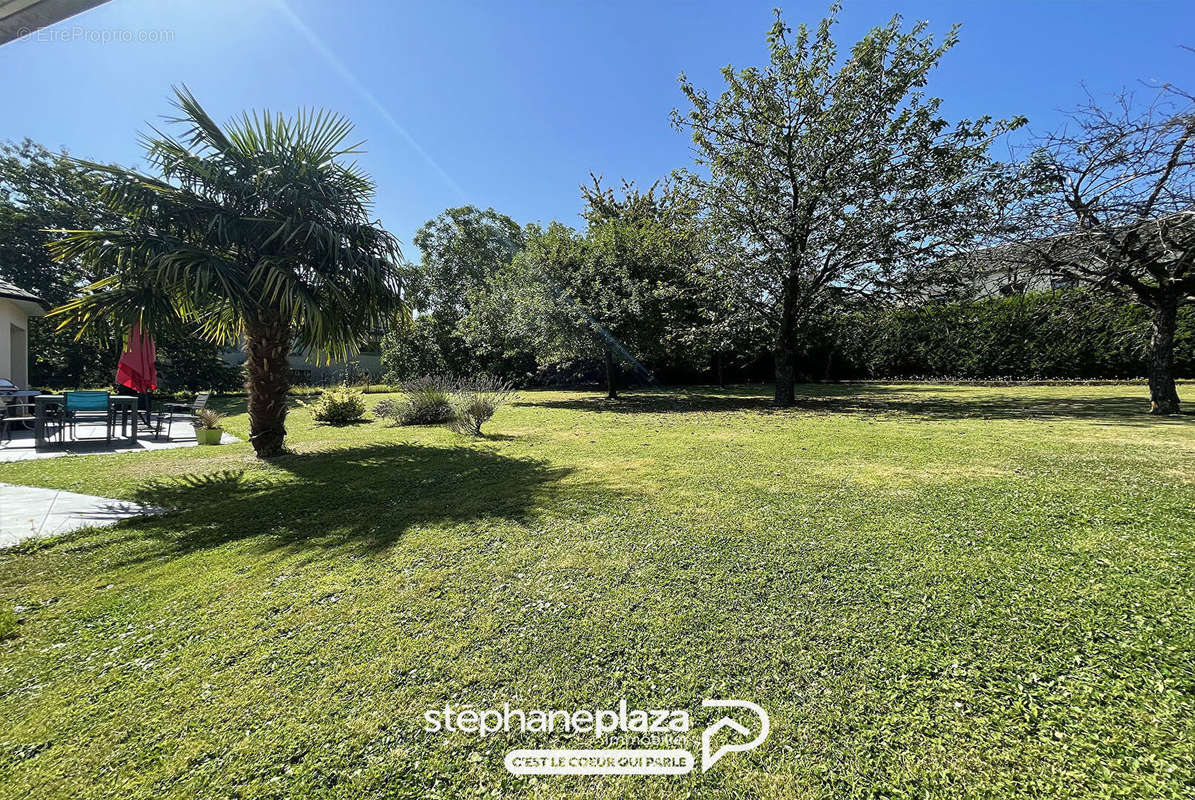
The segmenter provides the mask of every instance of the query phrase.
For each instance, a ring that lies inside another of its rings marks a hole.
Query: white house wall
[[[27,379],[28,359],[27,349],[28,337],[28,317],[25,311],[9,300],[0,298],[0,378],[15,382],[13,364],[11,358],[11,349],[12,345],[10,336],[11,326],[16,326],[26,331],[25,366],[20,383],[24,383]]]

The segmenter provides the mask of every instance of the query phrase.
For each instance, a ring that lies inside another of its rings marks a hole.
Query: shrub
[[[482,425],[490,419],[497,409],[514,397],[512,383],[490,376],[483,376],[459,383],[453,403],[454,415],[449,425],[456,432],[480,437]]]
[[[452,392],[455,383],[450,379],[442,376],[426,376],[417,380],[404,382],[399,385],[399,392],[403,395],[402,399],[381,401],[375,408],[375,412],[399,425],[435,425],[450,422],[454,416]]]
[[[484,376],[468,379],[454,379],[447,376],[426,376],[417,380],[403,383],[398,387],[403,397],[383,400],[374,406],[374,413],[399,425],[437,425],[446,423],[455,431],[472,435],[481,435],[481,426],[492,417],[496,410],[513,397],[512,384],[494,377]]]
[[[373,409],[374,415],[380,418],[390,420],[394,425],[403,424],[403,420],[409,415],[410,403],[404,399],[398,399],[388,398],[378,402]]]
[[[333,425],[346,425],[361,421],[366,411],[365,401],[361,391],[347,387],[337,387],[323,391],[314,404],[309,406],[312,410],[312,415],[315,420]]]

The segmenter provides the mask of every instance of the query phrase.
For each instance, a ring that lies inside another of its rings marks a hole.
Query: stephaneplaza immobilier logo
[[[689,711],[681,709],[630,709],[624,698],[614,709],[545,710],[512,708],[508,702],[500,709],[448,705],[425,712],[425,731],[429,733],[467,733],[484,737],[498,734],[525,733],[590,735],[596,739],[629,734],[679,739],[694,730]],[[688,749],[676,748],[598,749],[515,749],[506,754],[504,762],[510,773],[520,775],[679,775],[695,770],[695,758]],[[716,734],[728,728],[742,738],[751,737],[751,729],[732,717],[724,716],[703,729],[701,735],[701,771],[706,772],[728,753],[749,751],[761,745],[770,733],[769,715],[756,703],[740,700],[705,699],[702,708],[739,709],[749,711],[759,719],[758,730],[750,740],[723,744],[711,752],[711,744]]]

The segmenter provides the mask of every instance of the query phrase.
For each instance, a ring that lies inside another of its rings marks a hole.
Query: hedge
[[[1089,292],[1073,291],[1032,294],[994,299],[891,309],[876,313],[854,312],[836,319],[829,339],[832,349],[830,377],[849,378],[1066,379],[1131,378],[1145,376],[1150,329],[1148,309],[1134,303],[1096,296]],[[1180,308],[1175,353],[1175,377],[1195,376],[1195,307]]]

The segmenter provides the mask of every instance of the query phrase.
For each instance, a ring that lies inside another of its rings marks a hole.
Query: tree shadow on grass
[[[1141,397],[1084,395],[1080,385],[1070,397],[1052,397],[1031,394],[1031,386],[992,386],[986,396],[954,395],[940,385],[815,384],[798,386],[795,406],[788,410],[773,407],[770,386],[626,392],[614,400],[596,396],[555,400],[524,400],[520,405],[602,413],[639,414],[747,412],[781,416],[792,413],[838,414],[864,416],[897,415],[926,419],[1087,419],[1106,424],[1141,426],[1195,423],[1195,414],[1189,413],[1166,417],[1148,415],[1148,389],[1141,387]]]
[[[142,487],[132,499],[171,510],[166,514],[129,521],[122,536],[115,531],[91,541],[73,545],[73,549],[99,549],[117,542],[140,543],[123,563],[170,558],[240,540],[257,539],[262,550],[310,550],[314,553],[362,554],[384,550],[400,540],[414,526],[527,520],[565,491],[559,483],[573,471],[540,461],[507,457],[482,448],[389,444],[286,456],[270,463],[277,469],[235,470],[158,479]],[[571,484],[566,491],[585,492],[585,487]]]

